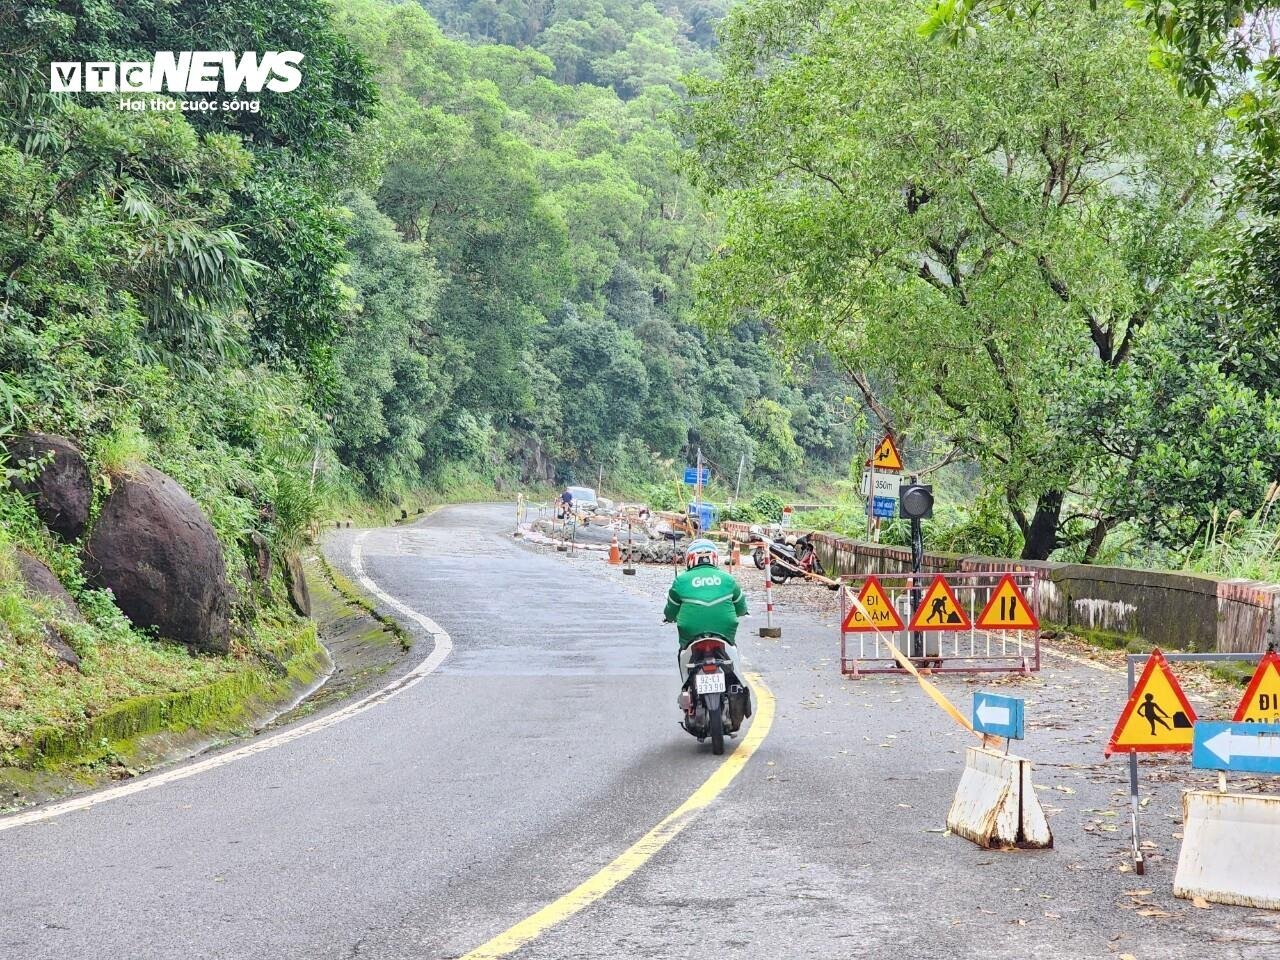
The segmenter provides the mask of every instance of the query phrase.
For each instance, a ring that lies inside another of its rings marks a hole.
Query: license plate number
[[[726,689],[726,678],[723,672],[718,671],[714,673],[699,672],[695,676],[696,693],[700,694],[713,693],[723,693]]]

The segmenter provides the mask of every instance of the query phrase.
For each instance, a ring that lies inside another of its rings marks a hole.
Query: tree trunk
[[[1063,492],[1059,490],[1051,490],[1041,494],[1037,501],[1035,512],[1024,536],[1024,546],[1021,559],[1046,560],[1058,544],[1057,530],[1063,501]]]
[[[1099,519],[1091,532],[1090,537],[1084,556],[1084,563],[1093,563],[1096,559],[1108,532],[1108,526],[1105,519]]]

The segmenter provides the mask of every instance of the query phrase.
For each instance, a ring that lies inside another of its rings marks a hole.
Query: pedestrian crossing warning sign
[[[912,618],[909,628],[912,631],[950,631],[969,630],[972,625],[943,575],[938,575],[933,581]]]
[[[842,624],[842,631],[846,633],[861,632],[884,631],[890,632],[904,630],[903,620],[894,607],[879,580],[874,576],[868,576],[857,597],[857,602],[852,604]]]
[[[903,462],[897,447],[891,435],[886,434],[876,448],[868,465],[879,471],[901,471],[903,467]]]
[[[1105,757],[1124,750],[1148,752],[1191,752],[1196,716],[1161,651],[1155,648],[1149,657],[1143,671],[1124,708],[1104,752]]]
[[[1038,620],[1024,595],[1010,575],[1006,574],[999,583],[976,621],[976,626],[981,629],[994,630],[1038,630]]]
[[[1261,659],[1233,717],[1233,721],[1242,721],[1275,724],[1280,724],[1280,655],[1273,651],[1269,651]]]

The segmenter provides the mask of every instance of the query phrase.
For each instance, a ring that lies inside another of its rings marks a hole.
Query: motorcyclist
[[[686,570],[672,582],[664,611],[664,621],[676,623],[679,641],[678,665],[682,687],[687,677],[690,658],[690,645],[701,636],[714,635],[724,640],[733,666],[733,673],[744,686],[740,657],[735,641],[739,618],[748,615],[746,600],[737,581],[719,567],[717,549],[711,541],[701,538],[691,542],[686,549]]]

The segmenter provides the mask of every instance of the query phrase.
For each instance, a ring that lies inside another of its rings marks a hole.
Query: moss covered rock
[[[85,572],[92,584],[111,589],[120,608],[137,627],[154,628],[158,636],[209,652],[226,652],[229,647],[229,617],[230,591],[221,544],[200,507],[176,481],[154,468],[140,467],[127,477],[117,478],[85,545]]]

